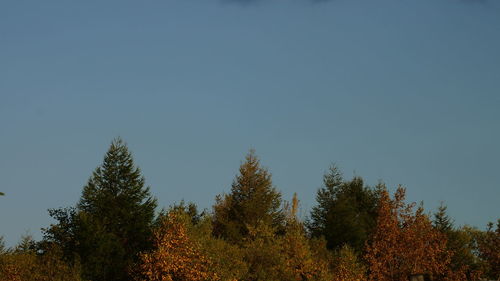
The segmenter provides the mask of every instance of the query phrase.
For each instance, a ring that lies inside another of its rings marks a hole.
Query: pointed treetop
[[[440,206],[439,206],[437,211],[434,215],[434,218],[433,223],[436,228],[443,232],[445,232],[449,231],[453,229],[453,223],[452,219],[448,216],[447,211],[447,206],[443,203],[445,202],[440,202]]]

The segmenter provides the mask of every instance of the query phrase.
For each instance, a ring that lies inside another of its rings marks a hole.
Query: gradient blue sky
[[[288,200],[297,191],[302,204],[301,214],[305,217],[315,202],[315,192],[322,182],[322,175],[331,163],[336,162],[348,178],[359,174],[372,186],[381,178],[393,190],[399,183],[407,187],[409,201],[423,201],[429,212],[444,200],[458,225],[468,224],[484,228],[487,222],[496,220],[500,213],[500,2],[464,0],[259,0],[57,1],[15,1],[0,2],[0,190],[7,194],[0,198],[0,233],[11,246],[27,231],[39,239],[40,229],[52,223],[46,209],[75,204],[87,179],[100,163],[112,139],[117,136],[124,137],[161,207],[183,199],[195,202],[202,208],[210,208],[216,195],[228,190],[241,162],[249,148],[255,148],[263,163],[273,174],[274,183]]]

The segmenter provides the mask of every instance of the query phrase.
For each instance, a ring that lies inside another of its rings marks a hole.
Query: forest
[[[15,247],[7,247],[0,237],[0,281],[105,281],[250,280],[262,280],[407,281],[411,275],[420,274],[427,280],[443,281],[480,280],[500,280],[500,220],[490,223],[483,229],[467,226],[457,226],[448,214],[444,203],[436,210],[425,210],[423,205],[405,201],[405,187],[399,186],[392,192],[382,183],[372,186],[366,185],[360,176],[346,180],[337,166],[329,167],[323,178],[323,186],[317,190],[315,205],[304,220],[296,214],[301,200],[295,195],[287,201],[273,184],[271,172],[262,166],[254,150],[250,150],[242,162],[228,193],[216,196],[211,210],[199,210],[195,204],[184,201],[160,210],[157,201],[152,195],[125,142],[118,138],[113,140],[100,165],[96,168],[83,188],[80,199],[75,206],[48,210],[48,214],[56,222],[42,229],[43,237],[39,242],[26,235]],[[3,199],[8,199],[8,194],[0,193]]]

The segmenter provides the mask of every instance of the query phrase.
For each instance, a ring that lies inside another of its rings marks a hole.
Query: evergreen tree
[[[253,229],[262,224],[277,228],[283,225],[284,217],[281,207],[281,194],[272,185],[271,175],[266,169],[261,167],[260,162],[252,149],[246,156],[246,161],[240,166],[239,173],[233,182],[230,194],[217,197],[214,207],[214,234],[234,242],[238,242],[248,235],[249,229]]]
[[[433,225],[439,230],[446,233],[446,232],[450,232],[453,228],[453,223],[450,217],[448,216],[447,211],[447,206],[442,202],[441,202],[437,212],[434,215]]]
[[[71,258],[76,255],[80,258],[84,277],[92,281],[123,280],[129,280],[128,274],[129,268],[136,260],[138,253],[150,247],[151,226],[153,222],[156,200],[152,198],[139,169],[135,165],[130,152],[124,142],[119,138],[113,141],[104,158],[103,164],[94,171],[87,184],[83,189],[82,196],[75,209],[67,209],[49,210],[50,214],[60,222],[45,230],[45,241],[60,244],[67,258]]]
[[[313,237],[325,237],[328,249],[338,249],[346,243],[360,254],[370,234],[376,223],[377,211],[377,203],[379,195],[379,190],[384,186],[379,184],[375,189],[365,186],[362,178],[356,177],[349,181],[343,181],[342,176],[337,167],[332,166],[324,176],[324,186],[318,190],[316,199],[319,204],[311,210],[311,217],[307,224],[309,231]]]
[[[455,228],[452,220],[447,213],[447,208],[442,201],[434,215],[433,226],[447,237],[447,241],[446,245],[448,251],[452,253],[450,264],[450,269],[455,272],[463,271],[463,273],[467,276],[468,280],[474,280],[476,275],[480,272],[481,265],[476,255],[475,242],[467,227]]]

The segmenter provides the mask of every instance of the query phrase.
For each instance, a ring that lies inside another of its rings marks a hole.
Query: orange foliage
[[[171,213],[164,218],[160,228],[154,232],[155,242],[155,250],[148,253],[141,254],[140,258],[141,262],[139,271],[143,276],[140,280],[157,281],[172,281],[181,280],[192,281],[219,280],[218,276],[210,270],[212,263],[201,253],[199,245],[189,238],[186,227],[180,219],[176,215]]]
[[[405,189],[399,186],[392,201],[386,189],[382,192],[380,201],[377,225],[371,244],[368,245],[365,257],[369,266],[369,280],[386,281],[407,281],[410,274],[428,274],[435,277],[448,275],[451,254],[446,248],[446,236],[434,228],[429,219],[423,212],[422,206],[413,212],[414,204],[404,204]]]
[[[488,266],[490,278],[494,278],[500,281],[500,218],[497,222],[496,230],[493,230],[493,225],[494,224],[490,223],[487,231],[481,239],[479,239],[478,244],[481,258],[485,260]]]
[[[0,281],[22,281],[21,275],[22,276],[21,268],[18,266],[11,264],[10,264],[3,267],[0,274]]]
[[[354,250],[347,245],[344,245],[339,251],[336,260],[335,266],[333,271],[334,281],[366,281],[365,271],[365,267],[359,262]]]

